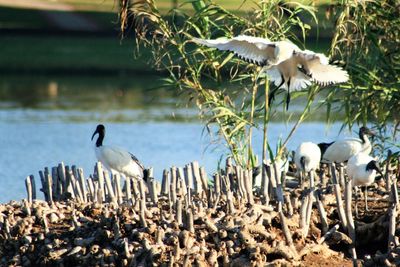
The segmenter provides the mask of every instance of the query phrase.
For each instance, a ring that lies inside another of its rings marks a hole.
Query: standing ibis
[[[309,171],[314,171],[319,168],[319,165],[321,157],[321,151],[318,145],[314,143],[310,142],[304,142],[300,144],[296,150],[294,159],[297,169],[305,172],[306,173],[311,172]]]
[[[92,136],[92,140],[97,133],[98,135],[98,139],[97,137],[95,151],[97,159],[107,168],[112,172],[118,172],[128,177],[141,178],[146,179],[145,174],[146,170],[143,166],[135,156],[129,152],[121,148],[113,146],[109,146],[103,145],[103,141],[105,136],[105,128],[103,124],[99,124],[96,129]]]
[[[383,177],[383,175],[378,165],[377,161],[366,153],[361,152],[349,158],[347,165],[347,173],[349,178],[352,182],[352,186],[357,188],[357,186],[365,186],[365,209],[368,210],[367,201],[367,186],[372,184],[375,180],[376,172],[380,173]],[[358,216],[357,204],[356,202],[356,213]],[[357,191],[356,194],[357,197]]]
[[[366,154],[370,154],[372,147],[371,143],[367,135],[374,136],[374,133],[366,127],[361,127],[359,130],[359,138],[348,138],[330,143],[321,143],[317,145],[321,148],[322,156],[322,160],[328,162],[340,163],[348,161],[351,157],[361,152]]]

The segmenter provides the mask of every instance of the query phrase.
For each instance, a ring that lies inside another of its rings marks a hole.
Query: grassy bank
[[[0,65],[0,71],[9,73],[18,72],[30,73],[28,72],[41,73],[81,73],[98,72],[104,74],[108,72],[112,73],[131,72],[147,72],[151,69],[143,60],[146,56],[144,55],[136,60],[133,55],[133,47],[134,43],[131,39],[126,39],[120,42],[118,36],[112,37],[93,37],[75,36],[72,38],[69,36],[43,36],[21,35],[4,35],[0,37],[0,51],[1,56]]]
[[[144,73],[153,72],[152,68],[146,64],[148,60],[150,51],[141,50],[142,57],[135,59],[133,55],[134,43],[131,36],[120,41],[117,8],[113,0],[94,1],[72,0],[64,1],[43,1],[50,3],[67,3],[75,9],[74,14],[97,26],[98,30],[94,32],[88,32],[84,29],[76,31],[70,31],[63,29],[51,20],[67,15],[67,19],[70,12],[6,7],[0,7],[0,72],[5,73],[25,73],[60,74],[64,73],[75,74],[119,74],[139,72]],[[254,8],[254,3],[247,1],[216,1],[228,9],[245,14]],[[317,40],[315,37],[309,39],[306,47],[323,52],[327,50],[329,41],[322,39]],[[174,1],[158,1],[161,9],[166,11],[172,7]],[[178,1],[178,5],[184,8],[191,8],[191,5],[187,3],[182,6],[183,1]]]

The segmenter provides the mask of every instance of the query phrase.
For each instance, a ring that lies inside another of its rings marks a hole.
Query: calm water
[[[97,124],[102,122],[107,127],[105,143],[123,147],[135,154],[145,165],[154,167],[156,178],[160,178],[163,169],[173,165],[180,166],[197,159],[210,175],[214,172],[222,155],[226,152],[222,145],[209,145],[210,137],[206,134],[194,108],[185,107],[185,98],[165,89],[155,89],[156,77],[135,79],[98,77],[94,78],[80,77],[76,78],[64,77],[7,77],[0,82],[0,202],[6,202],[12,199],[20,199],[25,197],[24,178],[32,173],[39,184],[38,171],[46,167],[56,166],[61,160],[67,165],[76,165],[84,168],[85,175],[91,174],[96,160],[94,153],[94,143],[90,139]],[[289,149],[295,149],[297,145],[303,141],[326,141],[337,138],[340,127],[340,123],[334,123],[327,128],[323,122],[307,122],[300,126],[294,137],[289,144]],[[272,123],[269,129],[273,147],[280,136],[285,137],[292,124]],[[255,152],[261,156],[262,140],[262,131],[256,131],[254,136]]]

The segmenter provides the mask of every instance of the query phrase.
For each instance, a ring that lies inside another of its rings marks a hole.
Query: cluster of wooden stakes
[[[24,213],[37,216],[33,223],[51,233],[51,228],[60,222],[71,224],[74,229],[81,229],[69,241],[70,245],[57,254],[54,247],[41,252],[40,263],[87,264],[107,263],[124,266],[193,266],[267,266],[267,263],[298,265],[311,253],[322,253],[350,258],[355,266],[361,262],[365,266],[377,264],[394,265],[400,264],[400,250],[398,237],[397,212],[398,205],[397,180],[399,167],[386,162],[385,175],[372,192],[379,197],[374,200],[383,203],[378,214],[369,216],[369,221],[354,220],[352,204],[353,192],[351,182],[346,179],[344,166],[324,165],[317,176],[313,171],[300,180],[294,172],[280,172],[275,164],[265,165],[262,172],[262,184],[260,188],[253,187],[253,170],[244,170],[227,159],[225,168],[209,179],[205,170],[195,161],[182,168],[173,167],[164,171],[161,184],[154,179],[152,168],[147,181],[126,177],[122,186],[120,177],[117,173],[111,177],[98,161],[93,174],[86,178],[81,168],[66,166],[62,163],[52,169],[47,168],[39,172],[44,200],[38,200],[35,180],[33,175],[26,177],[27,199],[20,203],[4,204],[0,210],[7,218],[7,205],[30,211]],[[124,252],[118,252],[117,248],[109,255],[115,255],[109,259],[103,253],[100,261],[92,251],[94,244],[101,241],[92,228],[95,221],[111,220],[109,240],[115,246],[120,242]],[[19,237],[13,230],[19,221],[0,217],[1,230],[0,235],[9,241]],[[386,251],[377,250],[372,255],[365,253],[363,258],[357,258],[356,248],[373,242],[382,243],[387,242]],[[87,244],[87,250],[72,246],[83,237],[83,233],[94,238]],[[99,210],[103,217],[87,219],[89,207],[92,212]],[[57,220],[49,216],[53,212],[70,214]],[[38,237],[39,229],[18,233]],[[32,263],[31,256],[23,254],[19,262]],[[38,215],[38,207],[48,207],[49,212]],[[61,204],[73,207],[68,212]],[[129,211],[129,217],[123,217],[124,211]],[[89,220],[92,224],[82,226]],[[50,252],[59,257],[50,257]],[[71,254],[73,249],[80,252]]]

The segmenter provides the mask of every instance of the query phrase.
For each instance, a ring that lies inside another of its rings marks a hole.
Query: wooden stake
[[[60,163],[59,163],[57,168],[59,181],[61,182],[59,184],[60,188],[60,196],[63,196],[66,192],[66,181],[65,166],[63,162],[62,162]]]
[[[266,164],[263,163],[261,164],[262,168],[262,176],[261,185],[262,197],[265,205],[269,205],[269,189],[268,189],[270,181],[269,180],[267,173],[267,168]]]
[[[42,186],[41,191],[42,191],[44,195],[45,201],[49,201],[49,197],[48,195],[46,182],[46,178],[43,171],[39,171],[39,175],[41,180],[41,184]]]
[[[306,217],[306,222],[305,226],[303,230],[304,237],[307,237],[311,220],[311,216],[313,203],[314,202],[313,198],[314,194],[314,172],[312,171],[309,172],[310,183],[310,187],[309,192],[307,197],[308,197]]]
[[[135,203],[132,203],[132,205],[135,205],[140,198],[140,192],[138,184],[138,180],[135,178],[134,178],[130,181],[132,181],[133,199]]]
[[[216,208],[218,204],[219,200],[221,196],[221,192],[220,175],[217,173],[215,173],[213,177],[214,177],[214,190],[215,194],[213,207]]]
[[[302,194],[302,199],[300,209],[300,220],[299,225],[302,230],[303,234],[304,234],[307,222],[307,212],[308,202],[309,200],[308,195],[304,194]]]
[[[397,178],[393,178],[391,193],[390,198],[392,203],[396,205],[396,207],[399,203],[399,198],[397,186]]]
[[[178,225],[182,225],[182,200],[179,198],[178,198],[175,204],[176,216],[176,220],[178,224]]]
[[[196,161],[192,161],[194,162],[191,162],[192,169],[194,181],[194,193],[197,194],[201,194],[203,190],[200,174],[199,165],[200,164]]]
[[[138,180],[140,195],[140,197],[144,202],[146,204],[147,197],[146,196],[146,192],[145,181],[144,183],[143,179],[139,179],[141,180]]]
[[[140,203],[140,222],[142,226],[142,227],[147,228],[148,225],[147,224],[145,213],[146,207],[145,198],[141,198]]]
[[[165,169],[164,168],[163,173],[161,189],[161,194],[165,196],[168,195],[168,194],[170,190],[170,180],[169,171]]]
[[[280,218],[282,230],[284,234],[286,241],[286,242],[288,246],[292,251],[295,256],[297,256],[297,251],[293,243],[292,235],[287,225],[285,216],[284,215],[282,209],[282,203],[280,202],[279,201],[278,206],[279,216]]]
[[[47,188],[46,189],[48,197],[48,201],[51,205],[53,203],[52,186],[52,179],[50,174],[48,172],[46,175],[46,184]]]
[[[351,252],[352,256],[353,266],[357,267],[357,256],[355,248],[356,240],[355,229],[353,217],[351,203],[352,205],[352,181],[348,180],[345,185],[345,199],[346,213],[347,227],[349,235],[352,241],[351,248]]]
[[[235,210],[233,202],[233,195],[231,191],[229,190],[228,189],[227,195],[227,199],[228,213],[230,214],[234,214],[235,212]]]
[[[117,199],[115,194],[113,188],[110,178],[110,175],[109,177],[108,172],[104,171],[104,178],[106,185],[106,186],[108,193],[108,197],[110,202],[117,203]]]
[[[32,191],[32,198],[33,200],[37,199],[36,190],[36,185],[34,175],[30,175],[29,178],[30,176]]]
[[[204,167],[200,167],[200,176],[202,184],[204,190],[207,191],[208,189],[208,177]]]
[[[149,190],[151,199],[154,205],[157,205],[158,201],[158,198],[156,186],[154,178],[150,177],[148,181],[149,181]]]
[[[246,190],[247,194],[247,199],[249,204],[253,205],[254,204],[254,200],[252,188],[252,171],[250,170],[244,170],[244,175],[243,177]]]
[[[387,158],[386,163],[385,169],[385,174],[384,178],[386,183],[386,188],[387,192],[389,192],[391,188],[390,170],[390,160],[392,155],[392,151],[390,150],[388,150]]]
[[[74,190],[72,181],[73,177],[72,171],[70,170],[69,166],[65,166],[66,182],[66,186],[65,191],[69,193],[74,200],[75,198],[75,190]]]
[[[133,204],[131,203],[132,199],[132,195],[131,182],[131,177],[127,176],[126,175],[125,188],[126,192],[125,193],[126,199],[129,204]]]
[[[237,176],[236,182],[237,188],[233,188],[233,191],[231,192],[235,192],[236,190],[237,196],[239,196],[247,202],[247,197],[246,188],[244,184],[244,173],[241,167],[237,165],[235,168],[236,178]]]
[[[84,175],[83,170],[82,168],[78,168],[78,171],[79,183],[82,193],[83,197],[83,201],[86,203],[88,202],[87,191],[87,189]]]
[[[191,164],[186,164],[188,165],[185,165],[184,169],[185,179],[186,185],[191,189],[195,188],[193,186],[193,174]]]
[[[341,188],[344,188],[345,186],[344,171],[343,165],[341,163],[339,166],[339,179]]]
[[[396,224],[397,210],[396,205],[392,205],[389,212],[390,221],[389,222],[389,228],[388,247],[388,251],[390,251],[394,248],[398,246],[400,244],[396,244],[395,238]]]
[[[342,224],[343,228],[347,230],[347,222],[345,212],[343,207],[343,203],[341,194],[341,190],[340,186],[337,182],[336,170],[335,169],[334,164],[331,164],[331,172],[334,185],[333,184],[336,199],[338,212],[340,220]]]
[[[323,234],[327,233],[328,229],[328,224],[327,215],[322,202],[321,199],[321,194],[320,190],[319,190],[315,192],[315,197],[317,205],[318,210],[320,215],[320,219],[322,228],[322,234]]]
[[[25,179],[25,183],[27,192],[27,201],[30,203],[32,203],[32,189],[31,180],[29,176]]]
[[[59,177],[58,176],[58,168],[56,167],[52,167],[52,179],[53,183],[52,188],[54,200],[58,201],[61,200],[61,182]]]
[[[176,201],[176,197],[177,179],[176,174],[177,170],[175,166],[171,167],[171,183],[170,187],[171,199],[172,203],[175,203]]]
[[[96,165],[96,169],[98,181],[98,186],[99,186],[98,191],[99,193],[97,194],[101,195],[101,198],[102,202],[105,201],[104,183],[104,175],[102,165],[100,162],[97,162]]]
[[[195,232],[194,226],[193,213],[191,207],[187,212],[187,217],[186,215],[187,221],[187,230],[194,234]]]
[[[94,185],[92,177],[89,177],[87,180],[87,185],[89,194],[88,199],[88,201],[95,202],[97,202],[97,197],[94,187]]]
[[[177,168],[177,188],[179,188],[179,194],[182,198],[187,193],[187,189],[185,179],[184,171],[182,167],[178,167],[180,168]]]
[[[293,216],[293,207],[291,202],[290,195],[286,193],[284,196],[286,205],[287,213],[287,214],[289,218]]]
[[[123,197],[122,193],[121,184],[120,180],[121,178],[119,173],[115,173],[114,176],[113,176],[116,189],[114,192],[116,192],[116,197],[119,205],[121,205],[123,202]]]

